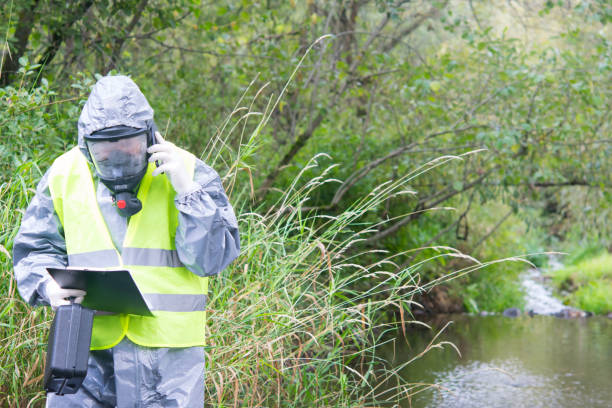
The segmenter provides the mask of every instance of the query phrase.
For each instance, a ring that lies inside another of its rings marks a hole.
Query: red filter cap
[[[118,200],[117,203],[117,207],[120,209],[124,209],[126,206],[126,201],[124,200]]]

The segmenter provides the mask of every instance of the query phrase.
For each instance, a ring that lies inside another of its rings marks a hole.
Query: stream
[[[397,367],[413,358],[430,343],[432,339],[448,322],[453,321],[437,339],[451,342],[459,349],[461,356],[451,347],[435,348],[399,371],[401,377],[411,383],[423,383],[432,385],[416,387],[423,390],[408,398],[396,400],[400,407],[578,407],[612,407],[612,320],[602,317],[564,319],[552,316],[568,308],[552,296],[539,270],[529,270],[521,277],[526,296],[526,310],[532,310],[535,316],[524,315],[514,318],[497,315],[480,316],[466,315],[437,316],[435,320],[428,322],[434,330],[421,329],[416,325],[411,326],[407,338],[400,337],[384,348],[385,357]]]

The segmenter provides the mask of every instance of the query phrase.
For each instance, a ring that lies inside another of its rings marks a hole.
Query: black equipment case
[[[49,334],[46,364],[44,375],[44,384],[47,392],[54,392],[59,395],[76,393],[87,373],[89,351],[91,339],[94,311],[83,307],[79,304],[74,303],[58,307]]]

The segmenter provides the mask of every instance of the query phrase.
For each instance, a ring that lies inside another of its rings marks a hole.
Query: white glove
[[[45,287],[45,292],[49,300],[51,306],[53,310],[56,310],[59,306],[64,305],[69,305],[70,301],[65,298],[73,297],[75,298],[74,303],[81,303],[86,293],[85,291],[76,289],[62,289],[59,285],[55,280],[52,279],[48,281]]]
[[[189,175],[182,159],[181,154],[177,147],[172,143],[165,141],[158,131],[155,134],[158,143],[149,147],[147,151],[151,154],[149,162],[159,161],[160,166],[153,171],[152,175],[156,176],[161,173],[165,173],[169,179],[176,193],[180,195],[186,194],[198,190],[199,186]]]

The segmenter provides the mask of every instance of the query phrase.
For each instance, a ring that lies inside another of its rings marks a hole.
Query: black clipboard
[[[79,289],[87,292],[82,303],[83,306],[92,310],[115,313],[122,313],[146,316],[153,316],[144,298],[128,270],[105,270],[69,267],[70,268],[47,268],[47,270],[60,287],[66,289]]]

